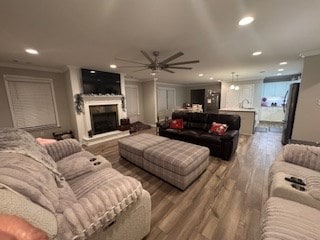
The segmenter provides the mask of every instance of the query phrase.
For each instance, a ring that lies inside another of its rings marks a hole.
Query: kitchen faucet
[[[246,99],[243,99],[240,105],[241,108],[244,108],[244,102],[246,101],[248,105],[250,103],[249,100],[245,98]]]

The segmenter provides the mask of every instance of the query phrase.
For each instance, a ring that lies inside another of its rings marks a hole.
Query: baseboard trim
[[[320,146],[320,142],[314,142],[308,141],[298,140],[292,139],[288,142],[291,144],[300,144],[314,146]]]

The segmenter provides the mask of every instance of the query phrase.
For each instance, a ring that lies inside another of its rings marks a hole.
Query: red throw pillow
[[[171,120],[170,123],[170,128],[173,129],[183,129],[183,124],[184,126],[183,121],[183,119],[173,119],[175,120]]]
[[[213,122],[209,130],[209,133],[213,133],[219,135],[223,135],[226,131],[228,127],[227,124],[225,124]]]

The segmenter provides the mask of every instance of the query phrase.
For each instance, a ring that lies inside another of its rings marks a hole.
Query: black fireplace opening
[[[97,106],[90,106],[91,123],[92,129],[92,134],[94,135],[113,131],[118,129],[118,122],[117,105],[101,105]]]

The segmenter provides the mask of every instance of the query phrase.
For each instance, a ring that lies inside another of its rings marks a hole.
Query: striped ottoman
[[[170,140],[167,138],[149,134],[140,134],[119,140],[119,150],[120,156],[168,182],[182,190],[189,186],[192,182],[204,172],[208,164],[209,156],[209,150],[208,148],[181,141],[174,140]]]
[[[143,168],[148,171],[177,187],[182,190],[186,189],[192,182],[204,172],[207,167],[209,158],[209,150],[208,148],[185,142],[176,140],[169,140],[161,143],[155,146],[149,147],[144,150],[143,159]]]
[[[151,146],[154,146],[164,141],[168,141],[168,138],[154,135],[150,134],[140,134],[132,136],[119,140],[118,143],[120,156],[121,156],[131,162],[140,167],[143,167],[143,151],[147,148]]]

